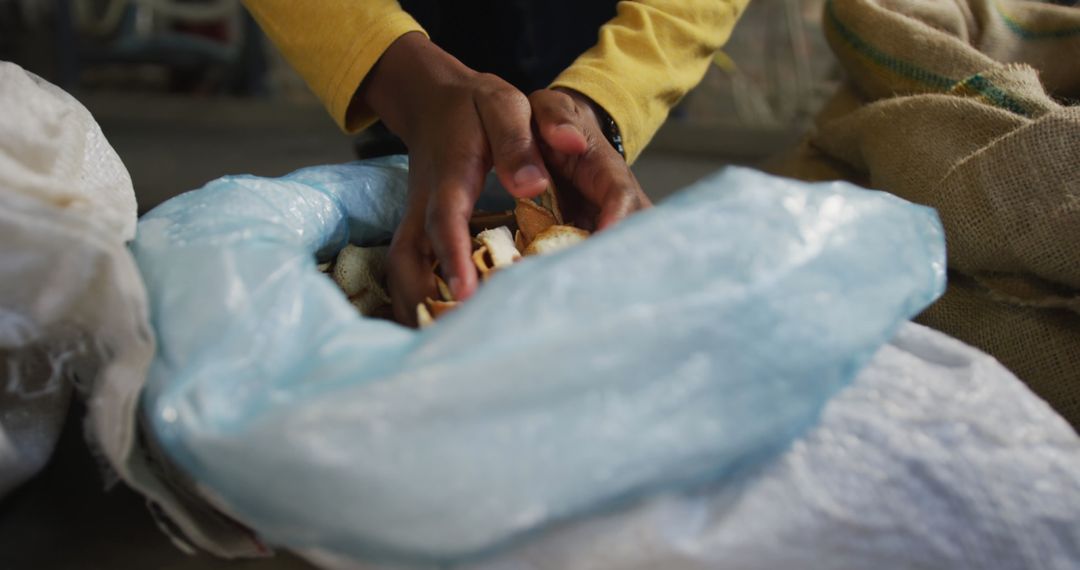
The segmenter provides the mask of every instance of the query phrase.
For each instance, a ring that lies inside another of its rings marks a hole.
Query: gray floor
[[[142,96],[82,96],[132,175],[142,212],[170,197],[225,174],[248,173],[275,177],[308,165],[352,160],[351,139],[339,133],[321,108],[309,105],[261,103],[233,100],[150,99]],[[305,563],[285,554],[266,561],[227,562],[183,555],[157,529],[140,498],[120,485],[106,491],[94,462],[81,440],[81,410],[74,410],[59,452],[43,475],[0,504],[0,569],[161,569],[176,570],[225,568],[270,570],[309,568]],[[645,153],[633,168],[643,187],[656,200],[722,167],[725,159],[651,150]]]

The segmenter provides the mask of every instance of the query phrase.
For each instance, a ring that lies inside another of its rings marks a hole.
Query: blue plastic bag
[[[891,196],[841,183],[809,185],[732,167],[568,251],[522,262],[497,274],[467,303],[422,333],[359,315],[314,262],[345,244],[387,241],[402,212],[407,170],[402,159],[304,169],[279,179],[227,177],[165,203],[143,217],[132,248],[147,285],[159,347],[142,401],[153,439],[216,505],[278,545],[341,560],[383,558],[438,562],[477,556],[546,525],[664,489],[723,478],[769,458],[814,422],[822,406],[898,328],[940,294],[944,285],[944,239],[935,212]]]

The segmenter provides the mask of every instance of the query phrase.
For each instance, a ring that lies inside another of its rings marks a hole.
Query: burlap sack
[[[818,119],[818,130],[779,172],[809,179],[844,177],[938,209],[946,230],[951,278],[949,292],[918,319],[990,353],[1011,369],[1073,424],[1080,428],[1080,106],[1072,106],[1080,96],[1080,9],[1020,1],[986,0],[828,0],[824,18],[826,36],[849,77],[850,87],[835,98]]]

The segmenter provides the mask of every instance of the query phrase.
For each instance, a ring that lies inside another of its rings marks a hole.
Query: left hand
[[[536,129],[539,134],[540,150],[551,174],[569,183],[572,188],[559,187],[559,196],[564,215],[579,227],[599,231],[611,226],[636,211],[651,207],[651,202],[641,189],[628,164],[605,137],[591,102],[585,95],[574,91],[556,88],[536,90],[529,97]]]

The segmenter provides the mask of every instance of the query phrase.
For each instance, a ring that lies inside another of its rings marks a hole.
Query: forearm
[[[727,40],[733,27],[749,0],[640,0],[619,2],[617,16],[601,27],[598,43],[579,58],[553,82],[553,86],[569,88],[587,95],[614,118],[622,132],[628,160],[633,162],[665,120],[671,108],[691,89],[701,81],[715,53]]]

